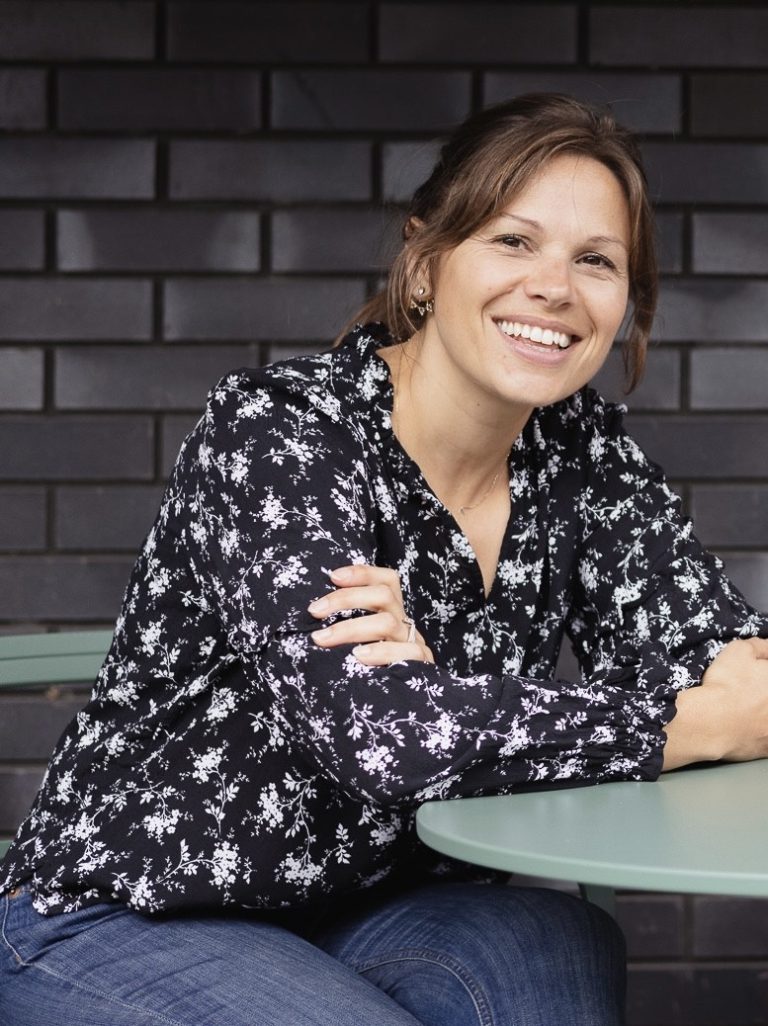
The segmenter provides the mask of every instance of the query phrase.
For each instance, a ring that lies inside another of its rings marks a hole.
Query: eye
[[[615,263],[603,254],[596,252],[590,252],[583,255],[580,259],[581,262],[586,264],[591,267],[602,268],[614,271],[617,269]]]
[[[494,240],[507,248],[513,250],[520,250],[528,248],[528,240],[521,236],[517,235],[503,235]]]

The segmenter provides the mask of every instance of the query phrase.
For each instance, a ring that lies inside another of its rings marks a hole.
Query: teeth
[[[499,325],[502,331],[510,337],[521,337],[548,346],[555,345],[562,349],[568,348],[571,343],[571,338],[568,334],[519,322],[500,321]]]

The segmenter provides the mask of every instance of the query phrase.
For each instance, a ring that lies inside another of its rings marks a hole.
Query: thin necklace
[[[488,497],[490,495],[497,483],[501,472],[501,467],[496,473],[488,488],[477,501],[470,505],[463,505],[458,508],[458,515],[463,515],[478,508]]]

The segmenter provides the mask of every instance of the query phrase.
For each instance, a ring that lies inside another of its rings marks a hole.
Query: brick
[[[682,896],[676,895],[639,894],[635,895],[620,895],[617,899],[617,919],[626,939],[629,958],[658,958],[680,957],[684,949],[684,909]]]
[[[0,278],[0,337],[12,340],[65,340],[130,339],[141,340],[151,336],[151,286],[149,282],[134,280],[97,279],[81,280],[59,278],[42,279],[16,278]]]
[[[690,990],[690,977],[685,968],[664,969],[645,965],[634,966],[630,964],[627,983],[627,1026],[676,1026],[687,1021],[684,1017]]]
[[[319,353],[331,348],[332,343],[328,341],[323,341],[318,343],[306,345],[297,344],[295,345],[280,343],[268,346],[265,363],[272,363]]]
[[[6,767],[0,769],[0,830],[6,837],[14,834],[18,825],[26,815],[42,780],[44,769],[40,767],[35,769]]]
[[[694,12],[686,8],[672,9],[656,4],[649,6],[591,6],[590,11],[590,59],[593,64],[675,66],[764,66],[768,61],[768,12],[764,9],[722,5],[718,7],[699,5]]]
[[[708,958],[768,958],[768,901],[764,899],[729,898],[706,896],[697,896],[693,902],[693,952],[696,956]]]
[[[761,610],[768,610],[768,553],[752,553],[744,554],[720,551],[719,554],[725,564],[727,574],[738,588],[755,608]]]
[[[715,279],[699,280],[688,278],[668,279],[662,286],[660,303],[653,335],[667,341],[725,342],[756,343],[768,340],[768,319],[764,316],[768,304],[768,282],[742,279]]]
[[[763,965],[738,967],[702,967],[693,972],[691,1002],[689,1013],[689,1022],[708,1026],[763,1026],[768,1008],[768,973]]]
[[[31,551],[44,549],[46,541],[46,491],[40,487],[26,487],[2,486],[0,490],[0,550],[26,550]],[[0,740],[0,751],[5,751]]]
[[[768,409],[768,352],[762,347],[737,348],[731,348],[694,351],[691,355],[690,395],[692,409]]]
[[[17,209],[2,209],[0,213],[0,270],[35,270],[42,269],[44,262],[44,214],[40,211]]]
[[[106,416],[11,416],[0,419],[3,443],[0,447],[0,479],[24,481],[55,480],[107,480],[112,479],[139,480],[152,478],[153,469],[152,422],[148,416]]]
[[[693,218],[693,268],[696,272],[734,274],[768,274],[768,213],[754,213],[695,214]]]
[[[272,82],[272,121],[275,128],[373,131],[379,130],[402,131],[441,130],[461,120],[469,113],[471,80],[469,73],[446,71],[416,71],[366,69],[341,71],[319,70],[274,72]]]
[[[644,144],[642,148],[652,197],[660,203],[735,203],[739,204],[768,202],[768,145],[763,144],[712,142],[656,142]]]
[[[370,198],[370,145],[362,142],[335,140],[328,141],[216,140],[181,140],[170,143],[170,196],[175,199],[233,199],[284,202],[323,200],[366,200]]]
[[[674,350],[653,348],[649,353],[644,377],[639,386],[628,396],[624,394],[624,369],[619,347],[614,347],[602,369],[593,379],[592,384],[603,396],[613,402],[626,403],[632,410],[651,409],[676,409],[679,403],[680,385],[680,355]]]
[[[676,74],[654,73],[583,71],[515,71],[488,71],[484,77],[484,102],[488,105],[498,103],[520,94],[532,92],[559,92],[568,94],[588,103],[611,107],[618,121],[637,132],[648,133],[664,133],[680,131],[681,125],[681,78]],[[541,8],[541,13],[546,16],[546,8]],[[529,53],[536,54],[536,46]]]
[[[0,703],[0,749],[4,761],[20,760],[24,761],[39,760],[47,761],[59,737],[70,721],[86,704],[87,696],[82,691],[78,693],[69,688],[64,689],[50,688],[43,694],[6,695]]]
[[[161,474],[165,479],[169,476],[173,468],[182,443],[195,426],[199,418],[198,413],[192,414],[172,414],[162,418],[161,435]]]
[[[691,490],[691,514],[694,520],[697,534],[706,546],[733,546],[737,547],[756,546],[768,547],[768,486],[730,484],[726,485],[696,485]]]
[[[5,199],[18,198],[146,199],[152,197],[154,189],[154,144],[148,140],[126,138],[107,140],[82,138],[19,137],[0,139],[0,193]]]
[[[168,55],[171,60],[211,62],[243,61],[252,64],[276,63],[281,64],[303,61],[315,63],[365,61],[368,57],[368,19],[365,4],[325,2],[267,2],[245,2],[171,2],[168,6]]]
[[[275,271],[357,271],[378,270],[387,266],[395,253],[395,237],[399,228],[394,232],[392,218],[380,210],[319,209],[315,210],[296,210],[277,212],[272,216],[272,264]]]
[[[46,76],[43,70],[20,68],[5,68],[0,71],[0,130],[31,130],[44,128],[46,124]]]
[[[193,409],[202,411],[208,392],[225,373],[236,367],[258,363],[258,348],[246,346],[214,346],[210,347],[160,346],[134,347],[130,346],[78,347],[61,349],[56,355],[55,376],[55,404],[60,409],[145,409],[150,410]]]
[[[118,613],[123,592],[128,581],[132,560],[126,557],[8,556],[0,561],[0,620],[17,620],[100,621],[114,619]]]
[[[0,409],[9,410],[22,410],[41,409],[43,405],[43,354],[41,350],[9,348],[0,348]]]
[[[251,131],[261,126],[261,85],[259,72],[235,70],[180,70],[164,69],[91,69],[64,71],[59,74],[58,123],[64,130],[107,131],[183,130],[202,131]]]
[[[765,137],[768,120],[768,72],[747,74],[713,73],[691,76],[690,94],[691,116],[691,130],[693,134],[725,137],[740,136]]]
[[[725,479],[738,477],[757,478],[768,476],[768,447],[756,444],[756,440],[765,437],[768,430],[768,417],[752,416],[687,416],[681,415],[659,416],[633,414],[627,418],[628,429],[653,460],[659,463],[671,478]]]
[[[60,550],[76,549],[91,550],[125,550],[136,553],[153,522],[161,499],[162,487],[152,485],[115,485],[111,486],[63,486],[57,489],[55,503],[54,540],[55,547]]]
[[[431,141],[388,143],[382,147],[382,169],[383,195],[385,200],[400,203],[408,203],[419,186],[428,179],[438,159],[441,142]]]
[[[382,62],[421,63],[479,63],[526,64],[543,62],[552,63],[571,63],[576,60],[577,26],[575,4],[549,4],[545,6],[528,3],[503,4],[495,3],[458,4],[454,3],[386,3],[379,6],[379,57]]]
[[[256,271],[260,264],[260,214],[240,210],[225,212],[192,210],[138,209],[127,207],[121,209],[99,210],[93,209],[61,211],[58,215],[58,235],[57,246],[58,266],[65,271],[101,270],[144,271]]]
[[[698,967],[685,963],[666,966],[632,966],[629,976],[627,1021],[632,1026],[714,1026],[762,1026],[765,1022],[765,1009],[768,1004],[768,976],[763,967]]]
[[[683,240],[684,220],[683,215],[670,212],[657,212],[656,217],[659,269],[663,272],[678,272],[683,270]]]
[[[53,0],[1,0],[0,5],[0,23],[4,27],[0,39],[0,59],[73,60],[131,60],[150,59],[154,54],[154,3],[133,1],[129,3],[100,0],[68,0],[67,4]]]
[[[171,340],[295,341],[333,338],[365,300],[365,288],[361,281],[340,279],[284,278],[275,277],[249,280],[226,280],[172,279],[165,284],[164,337]]]

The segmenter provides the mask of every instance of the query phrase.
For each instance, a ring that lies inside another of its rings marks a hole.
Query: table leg
[[[582,897],[601,908],[615,918],[615,892],[613,888],[599,885],[579,883],[579,887]]]

